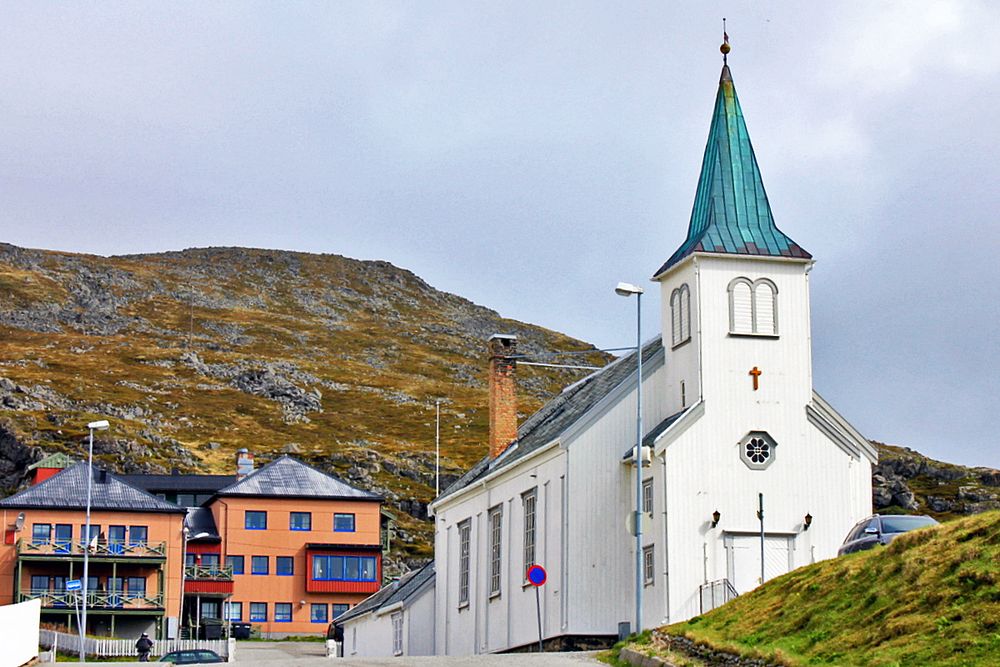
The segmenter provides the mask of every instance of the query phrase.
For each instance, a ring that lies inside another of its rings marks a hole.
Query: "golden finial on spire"
[[[726,31],[726,20],[727,19],[723,18],[723,25],[724,33],[723,31],[724,40],[723,44],[720,46],[720,50],[723,55],[724,64],[727,64],[727,55],[731,52],[731,47],[728,41],[728,35]]]

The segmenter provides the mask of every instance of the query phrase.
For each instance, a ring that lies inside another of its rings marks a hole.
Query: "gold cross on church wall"
[[[759,377],[763,372],[756,367],[749,371],[749,375],[751,375],[753,379],[753,389],[754,391],[758,390],[759,386]]]

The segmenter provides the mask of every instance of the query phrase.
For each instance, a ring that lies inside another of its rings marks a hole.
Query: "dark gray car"
[[[193,649],[189,650],[181,650],[169,652],[160,658],[159,662],[170,663],[181,665],[189,665],[202,664],[221,663],[226,662],[218,654],[213,651],[205,649]]]
[[[937,520],[925,515],[875,515],[865,519],[854,526],[838,551],[838,556],[859,551],[870,549],[879,544],[886,545],[899,535],[905,532],[938,524]]]

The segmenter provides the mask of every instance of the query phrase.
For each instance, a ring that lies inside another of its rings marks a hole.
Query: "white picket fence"
[[[232,647],[236,640],[207,640],[175,639],[172,640],[153,640],[152,656],[160,656],[172,651],[198,649],[209,649],[232,662]],[[84,647],[87,655],[93,657],[119,657],[136,656],[135,639],[89,638],[84,639]],[[39,630],[39,644],[42,648],[51,649],[55,646],[65,653],[78,654],[80,650],[80,637],[76,635],[48,630]]]

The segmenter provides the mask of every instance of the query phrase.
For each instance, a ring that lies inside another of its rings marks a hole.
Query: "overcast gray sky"
[[[446,289],[515,318],[547,326],[608,348],[632,342],[634,307],[611,292],[618,280],[645,283],[685,236],[721,64],[721,17],[729,18],[731,68],[778,226],[817,258],[811,285],[816,388],[869,437],[912,447],[942,460],[1000,467],[995,413],[1000,396],[998,174],[1000,59],[995,43],[1000,10],[994,1],[731,2],[83,3],[0,2],[0,240],[24,246],[110,255],[216,245],[279,248],[391,261]],[[644,308],[648,336],[659,331],[658,296],[653,289]]]

